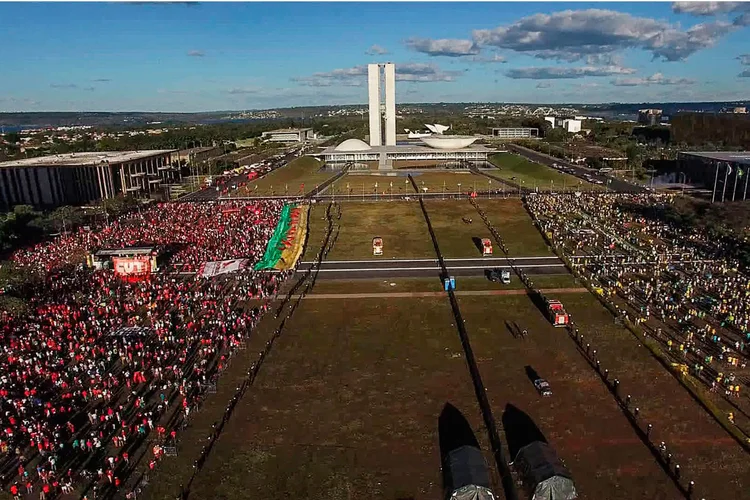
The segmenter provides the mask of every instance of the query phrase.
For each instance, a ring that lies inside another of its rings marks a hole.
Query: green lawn
[[[380,237],[384,238],[384,256],[377,259],[403,258],[435,258],[435,253],[420,206],[415,201],[382,201],[375,202],[341,202],[342,217],[340,233],[332,251],[328,254],[328,260],[349,260],[372,259],[372,238]],[[491,238],[490,233],[475,210],[467,200],[425,200],[425,204],[441,249],[446,258],[482,257],[472,238]],[[518,199],[482,200],[477,200],[506,242],[512,256],[543,256],[552,254]],[[326,225],[324,217],[326,204],[312,206],[310,218],[310,234],[304,260],[312,260],[320,247]],[[469,225],[461,220],[465,217],[473,220]]]
[[[499,153],[490,157],[490,162],[497,167],[498,171],[492,171],[491,174],[532,189],[536,186],[541,190],[562,191],[572,189],[581,185],[583,190],[600,190],[604,187],[589,183],[569,174],[562,173],[549,167],[530,161],[519,155],[511,153]]]
[[[336,193],[356,195],[378,193],[382,195],[415,193],[414,189],[405,172],[392,171],[394,172],[378,174],[364,174],[350,173],[338,180],[335,184]],[[429,193],[442,193],[444,187],[446,193],[458,192],[458,183],[461,183],[461,192],[469,192],[476,186],[476,190],[486,190],[489,186],[487,179],[467,171],[460,171],[454,172],[442,171],[440,172],[413,172],[412,175],[420,192],[424,192],[421,188],[426,187]],[[329,190],[328,195],[333,191]]]
[[[511,198],[507,199],[478,199],[477,203],[485,212],[488,218],[505,242],[511,255],[518,256],[545,256],[553,254],[524,208],[520,200]],[[482,221],[478,217],[474,220],[474,224]]]
[[[406,175],[398,175],[395,171],[389,174],[360,174],[350,173],[337,180],[334,184],[325,194],[348,194],[355,196],[364,194],[369,195],[376,193],[387,196],[391,194],[395,195],[412,194],[414,190]]]
[[[482,238],[492,238],[490,231],[482,221],[475,208],[466,199],[456,200],[430,200],[425,200],[425,205],[442,252],[445,258],[481,258],[482,254],[477,244]],[[462,218],[473,220],[471,224],[463,223]],[[498,249],[498,256],[502,256]]]
[[[416,172],[412,174],[419,190],[423,192],[423,187],[427,188],[429,193],[442,193],[444,188],[446,193],[457,192],[461,192],[466,193],[473,190],[475,185],[477,190],[487,189],[488,185],[486,177],[476,175],[468,171],[464,171],[448,172],[444,171],[442,172]],[[459,189],[458,183],[462,184]]]
[[[484,429],[448,301],[441,297],[429,299],[410,299],[405,303],[388,299],[366,300],[304,300],[265,360],[254,385],[241,400],[205,466],[192,484],[191,497],[221,499],[291,498],[343,500],[355,498],[439,498],[442,492],[437,418],[448,401],[462,412],[474,431],[488,463],[492,464]],[[494,473],[491,480],[494,490],[500,491]]]
[[[376,293],[399,292],[435,292],[443,290],[443,286],[438,277],[432,278],[393,278],[341,280],[337,279],[322,279],[318,280],[311,294]],[[469,277],[457,277],[457,291],[497,290],[521,289],[524,285],[512,274],[511,284],[505,285],[489,281],[484,277],[475,276]],[[572,275],[568,274],[558,275],[531,275],[535,285],[543,289],[579,287]]]
[[[405,258],[435,258],[433,246],[419,204],[414,201],[381,201],[379,202],[345,202],[341,204],[342,219],[338,222],[341,227],[338,239],[327,258],[331,260],[351,260],[372,259],[372,238],[377,237],[383,238],[384,246],[384,255],[378,259]],[[313,205],[310,215],[310,233],[308,239],[308,247],[303,256],[303,260],[313,260],[320,246],[327,225],[324,217],[327,204]]]
[[[321,172],[322,162],[312,157],[303,156],[292,161],[286,165],[270,173],[256,182],[249,182],[245,188],[238,190],[237,195],[269,195],[274,194],[279,195],[287,193],[291,195],[299,193],[302,184],[304,184],[304,192],[309,192],[318,185],[333,176],[336,172],[326,171]]]

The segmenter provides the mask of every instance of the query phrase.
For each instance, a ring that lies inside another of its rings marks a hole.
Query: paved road
[[[600,180],[606,184],[609,179],[609,190],[621,192],[634,192],[639,193],[648,191],[644,187],[630,183],[614,177],[610,177],[600,173],[593,169],[586,168],[524,147],[514,144],[508,144],[509,150],[537,163],[543,164],[551,167],[554,163],[568,167],[574,170],[572,174],[582,179],[584,175],[590,175],[595,179]]]
[[[352,299],[381,298],[416,298],[439,297],[445,297],[447,292],[441,291],[413,292],[386,292],[364,293],[315,293],[313,288],[312,292],[304,296],[298,295],[292,295],[291,298],[295,299],[299,298],[306,299]],[[525,295],[530,293],[525,289],[494,289],[492,290],[478,290],[464,291],[460,290],[453,292],[459,296],[486,296],[509,295]],[[588,288],[579,287],[577,288],[553,288],[539,290],[546,294],[584,293],[588,293]]]
[[[377,278],[420,277],[434,277],[440,274],[440,266],[437,259],[374,259],[361,261],[335,261],[327,260],[322,263],[318,277],[324,279]],[[457,276],[484,276],[486,270],[491,268],[510,269],[507,260],[503,257],[487,257],[485,258],[445,259],[446,265],[450,274]],[[529,274],[568,274],[564,264],[555,256],[548,257],[519,257],[515,258],[516,265],[522,268]],[[301,262],[299,268],[300,272],[309,269],[312,262]]]
[[[220,198],[220,192],[217,188],[212,186],[213,187],[206,187],[192,193],[182,196],[178,201],[189,202],[214,201]],[[276,165],[269,171],[255,179],[257,181],[275,170],[284,166],[295,158],[297,157],[295,152],[290,152],[282,158],[278,160]],[[247,180],[247,173],[233,175],[227,181],[222,184],[225,186],[230,186]]]

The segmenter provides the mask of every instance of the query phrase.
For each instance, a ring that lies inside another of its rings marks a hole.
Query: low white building
[[[545,121],[550,123],[551,127],[553,127],[554,129],[556,122],[556,117],[552,116],[545,116],[544,119]]]
[[[39,208],[52,208],[63,205],[79,205],[102,199],[111,198],[121,193],[146,196],[160,190],[162,185],[180,179],[180,170],[171,166],[172,156],[177,150],[144,150],[140,151],[88,152],[62,154],[0,162],[0,207],[8,208],[18,204],[27,204]]]
[[[263,140],[267,140],[273,142],[303,142],[314,138],[313,128],[288,128],[286,129],[280,129],[264,132],[262,133],[261,138]]]
[[[535,138],[539,137],[539,128],[519,127],[497,127],[491,129],[493,138],[504,139],[514,139]]]
[[[423,140],[423,145],[371,146],[358,139],[349,139],[336,146],[329,147],[314,156],[322,157],[326,163],[331,164],[341,163],[378,162],[381,168],[389,168],[394,161],[459,161],[480,162],[487,161],[489,155],[496,152],[484,146],[467,144],[467,138],[463,137],[443,136],[440,144],[435,145],[434,141]]]
[[[579,133],[581,130],[581,120],[571,119],[567,119],[563,121],[562,127],[569,133]]]

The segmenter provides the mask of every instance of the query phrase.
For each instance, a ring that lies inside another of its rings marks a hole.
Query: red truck
[[[569,323],[569,315],[565,310],[561,302],[557,300],[545,299],[548,316],[554,327],[567,327]]]

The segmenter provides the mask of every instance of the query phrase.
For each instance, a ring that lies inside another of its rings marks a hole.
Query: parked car
[[[535,387],[541,396],[546,397],[552,396],[551,388],[549,382],[541,378],[539,378],[535,380],[534,379],[533,383]]]
[[[490,281],[505,284],[510,284],[511,280],[510,279],[510,271],[506,269],[492,269],[487,272],[487,276]]]

